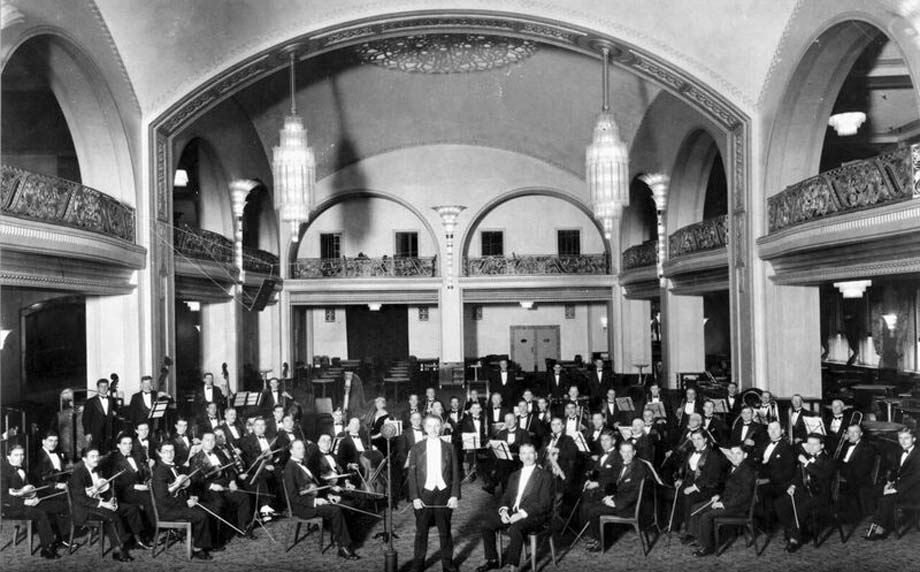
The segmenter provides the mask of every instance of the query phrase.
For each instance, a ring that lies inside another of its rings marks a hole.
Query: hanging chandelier
[[[605,46],[601,49],[603,57],[602,79],[603,89],[603,105],[594,128],[592,143],[586,149],[586,177],[590,202],[595,216],[603,225],[605,236],[608,240],[612,238],[613,228],[613,221],[621,216],[623,209],[629,205],[628,149],[620,138],[618,128],[609,109],[609,86],[608,67],[609,47]]]
[[[300,116],[296,112],[295,89],[295,55],[292,51],[290,60],[291,113],[285,117],[283,127],[280,131],[280,144],[273,148],[272,170],[274,181],[274,196],[276,209],[280,211],[280,220],[291,223],[293,240],[298,241],[300,225],[308,220],[314,197],[316,181],[316,169],[315,158],[312,148],[308,146],[307,131]]]

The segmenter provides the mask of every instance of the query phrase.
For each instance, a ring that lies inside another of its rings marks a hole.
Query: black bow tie
[[[840,420],[842,419],[842,415],[837,415],[839,416],[834,416],[835,421],[836,420]]]

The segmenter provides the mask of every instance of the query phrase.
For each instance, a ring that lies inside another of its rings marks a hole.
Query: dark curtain
[[[363,359],[369,357],[374,357],[381,360],[406,359],[409,355],[408,316],[408,307],[403,305],[385,305],[378,311],[371,311],[365,306],[349,306],[346,310],[346,325],[348,352],[348,359]]]

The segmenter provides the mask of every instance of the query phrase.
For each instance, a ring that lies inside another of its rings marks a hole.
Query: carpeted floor
[[[862,523],[846,544],[842,544],[838,535],[834,534],[818,550],[809,544],[792,556],[782,551],[782,538],[771,538],[759,558],[740,538],[719,557],[694,558],[689,547],[681,545],[676,537],[670,543],[665,535],[658,540],[647,557],[642,556],[637,537],[633,532],[611,528],[608,537],[616,538],[605,554],[588,553],[579,545],[567,554],[571,534],[557,542],[558,569],[562,571],[674,571],[689,572],[710,570],[760,572],[799,570],[810,572],[878,570],[888,572],[914,572],[920,569],[920,531],[912,530],[899,540],[892,538],[879,542],[867,542],[862,537],[866,526]],[[227,572],[258,570],[283,571],[363,572],[384,569],[384,544],[373,536],[383,527],[381,520],[366,518],[353,527],[361,561],[349,562],[339,559],[333,548],[320,555],[316,536],[312,535],[288,552],[284,552],[293,524],[282,520],[269,524],[268,529],[278,542],[274,544],[260,528],[257,541],[233,540],[224,552],[216,553],[212,562],[189,561],[184,558],[184,546],[175,545],[152,561],[149,552],[131,551],[136,562],[124,564],[113,561],[110,556],[100,559],[97,547],[81,546],[75,554],[53,561],[27,556],[26,542],[0,551],[0,568],[5,572],[24,570],[38,572],[54,570],[108,572],[150,570],[185,570]],[[471,572],[484,562],[478,524],[484,511],[496,509],[494,500],[481,490],[479,481],[465,484],[460,507],[454,515],[455,560],[463,571]],[[399,538],[394,542],[402,570],[411,558],[415,528],[412,511],[403,502],[393,520]],[[436,528],[430,534],[428,571],[439,572]],[[539,567],[543,570],[552,570],[548,544],[541,547]],[[0,542],[5,546],[12,538],[12,528],[4,525]],[[757,546],[762,547],[765,537],[760,536]]]

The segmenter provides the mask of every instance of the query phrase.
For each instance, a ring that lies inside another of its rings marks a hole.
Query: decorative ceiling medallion
[[[365,62],[404,72],[433,74],[460,73],[492,70],[520,62],[531,56],[537,49],[536,43],[530,40],[475,34],[421,34],[387,39],[364,43],[356,48],[359,57]]]

